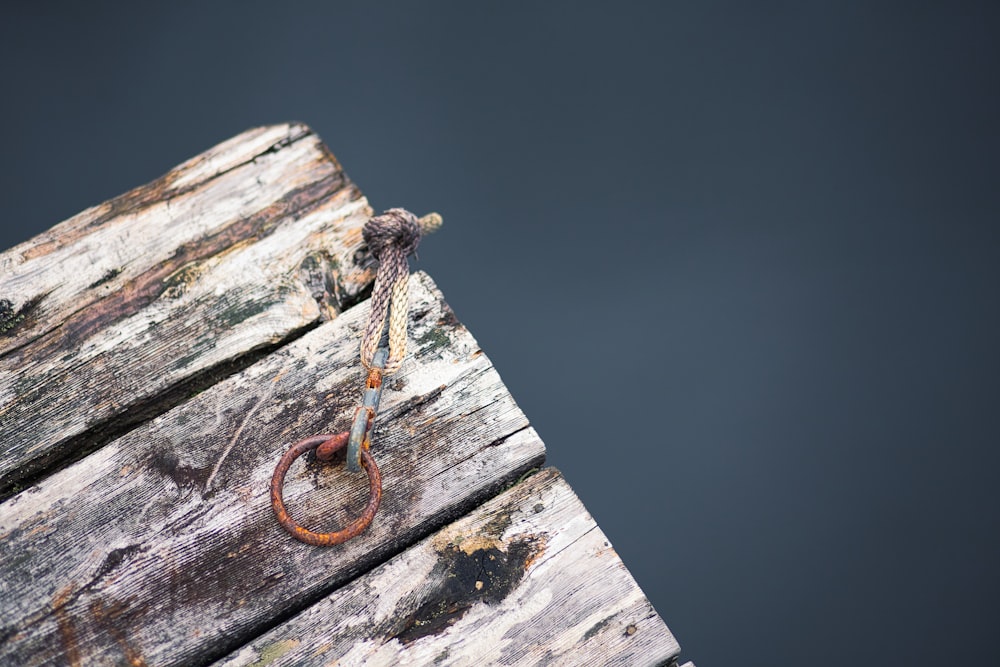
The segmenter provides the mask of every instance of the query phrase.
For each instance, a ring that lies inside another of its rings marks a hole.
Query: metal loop
[[[367,449],[361,449],[361,462],[369,477],[369,502],[363,513],[340,531],[326,533],[314,532],[296,523],[287,512],[282,495],[282,489],[286,474],[295,460],[303,454],[324,444],[324,459],[327,459],[347,444],[346,434],[323,434],[310,437],[293,444],[280,459],[272,477],[270,490],[272,506],[279,523],[287,532],[300,541],[317,546],[332,546],[346,541],[358,535],[366,529],[374,518],[381,500],[382,488],[381,474],[373,457]]]

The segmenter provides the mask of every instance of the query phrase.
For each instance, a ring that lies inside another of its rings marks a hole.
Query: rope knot
[[[415,252],[419,243],[421,235],[421,226],[417,218],[413,213],[401,208],[392,208],[377,216],[373,216],[363,227],[362,235],[372,255],[381,261],[386,249],[394,247],[405,257]]]

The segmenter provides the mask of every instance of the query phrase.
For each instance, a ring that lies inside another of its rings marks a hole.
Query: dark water
[[[319,132],[376,206],[442,211],[447,228],[424,243],[416,267],[429,271],[492,360],[549,447],[550,462],[562,470],[699,667],[741,664],[792,665],[984,663],[1000,620],[998,560],[1000,437],[998,338],[1000,119],[1000,16],[989,4],[857,3],[834,9],[811,4],[675,3],[654,6],[405,4],[389,11],[362,3],[228,3],[197,6],[76,3],[62,10],[9,2],[0,12],[0,83],[3,89],[0,248],[15,244],[82,209],[156,177],[177,163],[252,125],[302,119]]]

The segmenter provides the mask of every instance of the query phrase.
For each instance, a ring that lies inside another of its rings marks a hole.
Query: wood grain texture
[[[679,654],[679,647],[587,511],[556,470],[547,468],[346,586],[219,662],[216,667],[246,667],[250,665],[357,665],[380,666],[411,665],[619,665],[626,667],[664,664]]]
[[[0,664],[201,664],[242,646],[280,618],[296,612],[466,512],[542,461],[545,449],[470,334],[457,321],[426,274],[411,279],[410,354],[400,373],[388,378],[373,449],[385,479],[384,502],[373,524],[361,537],[335,548],[316,548],[296,542],[279,528],[269,505],[267,486],[277,459],[292,441],[315,433],[344,430],[360,398],[362,379],[357,347],[368,308],[365,301],[242,371],[0,504]],[[294,517],[310,527],[330,530],[364,507],[364,479],[347,476],[342,467],[299,460],[289,473],[284,496]]]
[[[164,409],[172,390],[257,350],[269,348],[349,306],[370,283],[373,272],[359,265],[360,228],[371,213],[366,201],[316,135],[305,126],[292,124],[255,129],[234,138],[189,161],[154,182],[77,215],[40,236],[0,254],[0,494],[49,466],[102,443],[102,428],[118,431]]]

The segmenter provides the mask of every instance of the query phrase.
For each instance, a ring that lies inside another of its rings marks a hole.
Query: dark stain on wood
[[[37,320],[38,307],[46,295],[39,295],[29,300],[20,309],[15,309],[13,303],[8,299],[0,299],[0,336],[13,337],[21,329],[32,326]]]
[[[94,580],[98,580],[104,577],[120,567],[123,562],[133,555],[148,550],[149,545],[144,546],[139,544],[134,544],[125,547],[114,549],[107,555],[95,575]]]
[[[586,641],[594,637],[613,620],[614,616],[613,614],[596,623],[584,634],[583,639]]]
[[[333,319],[341,312],[346,309],[345,296],[340,286],[340,267],[336,259],[325,252],[317,251],[308,254],[299,265],[297,272],[298,279],[309,291],[312,297],[319,305],[322,319],[326,321]]]
[[[163,280],[163,286],[162,297],[168,299],[175,299],[181,297],[197,280],[204,272],[203,263],[199,262],[192,262],[182,266]]]
[[[104,273],[101,278],[89,285],[87,289],[93,289],[109,282],[119,275],[121,272],[121,268],[113,268]]]
[[[176,453],[171,450],[160,449],[154,452],[147,460],[147,465],[152,469],[171,480],[179,491],[197,490],[203,488],[211,471],[211,467],[197,468],[185,465],[180,462]]]
[[[291,191],[254,214],[234,221],[213,233],[178,247],[169,259],[124,283],[119,289],[87,305],[65,319],[59,326],[20,346],[21,357],[32,358],[74,350],[89,337],[140,311],[162,296],[175,298],[197,274],[197,264],[209,258],[221,256],[244,244],[268,237],[285,219],[307,213],[343,187],[346,178],[341,171],[332,171],[324,177]],[[11,316],[24,315],[25,307]]]
[[[468,553],[459,546],[450,545],[441,552],[432,577],[439,582],[436,589],[430,592],[421,606],[403,620],[401,626],[389,639],[395,638],[406,644],[426,636],[441,633],[460,619],[477,603],[498,604],[508,596],[522,580],[527,566],[543,546],[535,536],[524,536],[509,543],[505,551],[493,546],[476,549]]]
[[[435,353],[438,350],[452,345],[449,334],[462,328],[461,324],[450,307],[445,306],[441,309],[441,313],[434,326],[428,326],[424,332],[416,339],[421,348],[414,353],[421,356]],[[428,312],[417,312],[411,318],[412,325],[417,325],[424,321]]]
[[[137,425],[161,415],[184,401],[252,365],[281,347],[290,343],[318,326],[319,322],[294,332],[284,339],[258,349],[250,350],[247,354],[191,375],[184,381],[145,401],[129,406],[109,420],[94,425],[78,435],[65,441],[58,447],[50,449],[6,474],[0,475],[0,502],[31,486],[43,478],[83,458],[131,430]],[[184,470],[178,477],[184,481]]]
[[[429,328],[417,341],[420,346],[419,354],[424,355],[429,354],[439,349],[447,347],[450,343],[449,337],[443,330],[436,328]]]
[[[502,537],[505,532],[512,522],[511,511],[501,511],[494,516],[484,527],[484,531],[491,535]]]
[[[271,298],[254,300],[248,299],[227,299],[228,303],[223,306],[215,316],[215,320],[225,328],[232,328],[268,310],[284,300],[287,289],[279,288],[278,292],[271,295]],[[207,338],[205,342],[213,346],[215,341],[214,337]]]
[[[429,304],[419,307],[411,307],[410,318],[411,323],[415,325],[421,323],[427,316],[431,312],[431,308]]]

